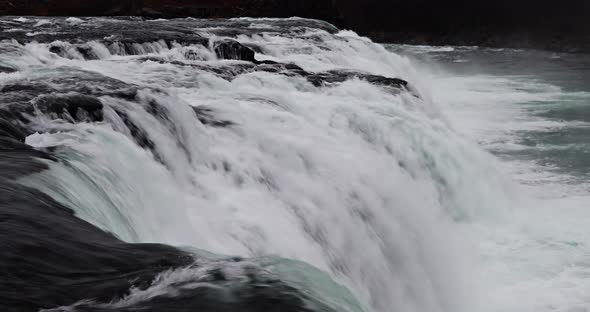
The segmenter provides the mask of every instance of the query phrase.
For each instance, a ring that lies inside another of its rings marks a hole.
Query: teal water
[[[483,276],[478,284],[489,282],[483,299],[478,299],[484,311],[502,312],[525,311],[588,312],[590,308],[590,187],[590,55],[554,53],[550,52],[470,47],[435,47],[394,45],[387,48],[405,56],[418,67],[419,74],[430,88],[425,93],[440,105],[454,129],[494,155],[498,162],[496,170],[511,181],[506,184],[515,200],[509,203],[508,219],[485,225],[475,224],[469,235],[479,250],[482,265],[478,270]],[[497,203],[493,209],[503,207]]]
[[[505,119],[494,124],[495,132],[504,132],[505,136],[486,146],[490,151],[504,159],[508,159],[532,162],[548,171],[569,176],[578,183],[585,182],[590,176],[590,55],[510,49],[499,49],[468,47],[440,47],[400,46],[388,46],[393,51],[438,68],[438,73],[445,78],[452,76],[456,80],[479,80],[481,84],[461,83],[468,90],[486,94],[486,99],[474,97],[469,101],[488,106],[497,105],[499,111],[513,110]]]

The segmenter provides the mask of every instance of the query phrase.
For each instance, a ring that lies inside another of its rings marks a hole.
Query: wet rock
[[[102,103],[96,97],[79,94],[68,94],[66,95],[52,95],[42,96],[36,99],[35,104],[36,108],[43,113],[52,117],[77,122],[85,121],[90,122],[103,121]]]
[[[150,139],[148,134],[140,127],[136,125],[126,113],[121,110],[115,109],[115,111],[120,118],[128,129],[136,144],[145,149],[149,149],[153,152],[156,159],[160,159],[159,158],[155,150],[155,143]]]
[[[17,70],[11,67],[7,66],[0,65],[0,73],[12,73],[17,71]]]
[[[307,78],[311,83],[318,87],[333,83],[340,83],[352,79],[357,79],[366,81],[372,84],[389,87],[400,89],[406,89],[408,85],[407,81],[397,78],[393,78],[370,74],[350,71],[339,71],[331,71],[320,73],[309,74]]]
[[[159,245],[133,245],[122,242],[111,235],[76,217],[72,211],[41,192],[6,181],[6,172],[10,173],[21,169],[25,172],[44,169],[43,164],[35,166],[35,151],[25,150],[18,146],[12,146],[11,152],[3,152],[6,146],[0,138],[0,169],[2,173],[0,192],[0,238],[3,248],[0,259],[3,269],[0,273],[0,310],[10,312],[25,312],[67,305],[86,298],[105,302],[125,296],[133,286],[149,285],[158,273],[165,270],[189,264],[193,261],[189,255],[171,247]],[[12,162],[7,169],[2,164],[7,161]],[[11,153],[21,158],[9,157]]]
[[[45,170],[49,167],[38,158],[56,160],[44,152],[38,151],[23,143],[0,135],[0,245],[3,251],[0,255],[0,310],[7,312],[35,312],[40,310],[56,312],[110,312],[115,311],[126,312],[139,311],[152,312],[169,311],[188,312],[197,311],[208,312],[221,311],[250,312],[261,311],[306,312],[315,311],[306,304],[312,300],[299,290],[255,267],[247,267],[246,277],[226,274],[225,267],[231,272],[243,259],[216,260],[210,264],[202,260],[197,265],[195,256],[170,246],[155,244],[129,244],[77,217],[74,212],[38,190],[14,183],[13,179]],[[180,268],[185,269],[182,273],[182,279],[165,287],[165,293],[128,301],[116,305],[112,303],[130,295],[132,289],[140,292],[153,286],[159,274]],[[318,302],[314,304],[318,311],[334,311]],[[200,287],[204,282],[212,287]],[[191,269],[200,269],[192,275]]]
[[[192,108],[196,114],[196,115],[200,122],[206,125],[214,127],[227,127],[235,124],[231,121],[225,120],[221,120],[214,117],[212,109],[207,107],[200,106],[196,106]]]
[[[48,165],[39,159],[52,159],[51,155],[42,151],[36,150],[20,141],[9,137],[3,136],[0,131],[0,183],[5,179],[15,179],[34,173],[40,172],[47,169]],[[1,211],[0,213],[0,229],[2,224]],[[3,199],[0,196],[0,203]],[[0,189],[4,186],[0,185]],[[0,264],[4,265],[0,260]],[[0,295],[0,302],[1,298],[1,292]]]
[[[93,60],[98,59],[97,55],[93,52],[92,48],[91,48],[87,46],[80,46],[76,47],[77,52],[81,54],[85,60]]]
[[[93,60],[98,59],[98,56],[93,52],[92,48],[86,45],[73,45],[72,49],[76,51],[81,56],[86,60]],[[58,55],[65,58],[73,58],[72,54],[63,46],[57,45],[51,45],[49,49],[50,52]]]
[[[58,55],[63,57],[65,56],[65,52],[63,48],[63,47],[52,45],[49,49],[50,52]]]
[[[264,54],[264,51],[262,47],[256,44],[252,43],[248,43],[246,44],[242,44],[244,45],[252,50],[256,53]]]
[[[232,80],[241,75],[259,71],[278,74],[293,77],[301,77],[305,78],[316,87],[326,87],[347,81],[353,79],[357,79],[365,81],[375,85],[388,88],[394,92],[405,91],[411,91],[409,84],[406,80],[398,78],[389,77],[354,71],[336,70],[316,73],[307,71],[295,64],[289,63],[281,63],[269,60],[260,61],[256,60],[252,63],[247,63],[233,64],[222,66],[211,66],[199,64],[193,64],[178,62],[172,62],[172,64],[183,66],[188,66],[212,73],[223,79]],[[150,58],[149,60],[162,63],[166,63],[168,61]],[[214,125],[216,124],[206,122],[203,124],[209,124]]]
[[[201,58],[198,52],[194,50],[188,50],[183,53],[183,56],[188,60],[200,60]]]
[[[29,133],[25,127],[18,121],[20,118],[10,111],[5,109],[0,109],[0,137],[4,137],[23,142]]]
[[[240,60],[252,62],[255,62],[255,52],[251,49],[234,40],[225,40],[215,43],[214,50],[217,56],[222,59],[235,60]]]
[[[337,70],[315,73],[306,71],[297,65],[288,63],[286,64],[266,60],[268,61],[255,61],[256,66],[251,68],[246,69],[241,73],[245,73],[255,71],[261,71],[280,74],[288,76],[299,76],[305,78],[316,87],[321,87],[344,82],[348,80],[355,79],[366,81],[372,84],[399,90],[409,90],[408,86],[408,82],[402,79],[389,77],[354,71]]]

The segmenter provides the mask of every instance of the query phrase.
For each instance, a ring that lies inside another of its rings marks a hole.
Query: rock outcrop
[[[255,62],[255,52],[249,48],[236,41],[232,40],[224,40],[219,42],[215,43],[214,48],[215,53],[220,59],[235,60],[241,60],[246,61]]]

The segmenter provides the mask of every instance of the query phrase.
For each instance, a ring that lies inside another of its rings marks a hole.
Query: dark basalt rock
[[[3,133],[0,136],[0,249],[0,310],[7,312],[36,312],[40,310],[78,312],[134,311],[157,312],[165,311],[192,312],[196,310],[203,312],[225,311],[248,312],[260,311],[303,312],[312,311],[304,300],[312,300],[298,290],[271,276],[263,270],[244,263],[244,276],[233,277],[225,273],[224,268],[245,261],[236,257],[209,263],[203,259],[196,264],[194,255],[169,246],[154,244],[128,244],[76,217],[73,211],[37,190],[15,183],[14,179],[47,169],[47,163],[39,160],[56,161],[48,152],[39,151]],[[110,304],[130,294],[131,289],[142,291],[151,287],[159,273],[180,268],[203,268],[193,276],[183,276],[183,280],[168,285],[168,292],[120,305]],[[0,112],[0,121],[9,121],[10,115]],[[316,303],[320,310],[328,312],[333,310]],[[212,287],[198,287],[205,282]]]
[[[59,46],[52,45],[49,49],[50,52],[61,56],[64,57],[66,55],[64,50],[63,47]]]
[[[187,51],[183,54],[184,56],[187,60],[200,60],[200,54],[199,56],[198,52],[192,50],[188,50],[190,51]]]
[[[237,258],[218,261],[210,266],[205,275],[201,272],[168,286],[169,292],[118,306],[109,304],[130,294],[130,289],[145,290],[151,287],[156,276],[162,272],[179,268],[197,267],[208,264],[202,261],[196,265],[194,256],[172,247],[156,244],[128,244],[76,217],[73,212],[39,191],[14,183],[12,179],[44,170],[48,167],[38,158],[51,158],[47,153],[36,150],[22,143],[7,137],[0,137],[0,247],[2,251],[0,255],[0,310],[7,312],[36,312],[40,310],[79,312],[134,311],[157,312],[166,311],[191,312],[196,310],[204,312],[223,311],[249,312],[260,311],[300,312],[312,311],[305,302],[306,295],[255,267],[249,268],[245,263],[245,276],[234,278],[224,273],[224,267],[243,261]],[[197,287],[198,283],[207,283],[213,287]],[[333,311],[324,306],[321,311]]]
[[[232,121],[216,119],[213,115],[213,110],[210,108],[201,106],[197,106],[192,108],[196,114],[199,121],[205,125],[216,127],[228,127],[235,124]]]
[[[96,97],[74,93],[73,94],[59,95],[44,95],[37,98],[34,102],[35,107],[41,112],[55,119],[60,118],[58,119],[70,120],[76,122],[94,122],[103,120],[102,103]]]
[[[29,134],[26,128],[18,121],[21,116],[10,111],[4,109],[0,109],[0,137],[4,137],[19,141],[24,141],[27,135]]]
[[[51,129],[38,128],[35,124],[30,124],[30,117],[41,113],[45,118],[58,119],[71,123],[84,122],[99,122],[104,121],[103,103],[100,98],[104,96],[117,98],[127,101],[132,105],[142,106],[149,113],[168,126],[173,132],[177,132],[176,125],[170,122],[167,109],[155,101],[144,103],[137,99],[138,87],[94,73],[75,71],[58,75],[53,75],[48,79],[15,81],[2,87],[0,91],[0,135],[5,135],[19,141],[24,141],[27,136],[38,131],[47,131]],[[126,127],[136,144],[143,148],[151,150],[157,161],[162,162],[156,148],[155,144],[146,131],[136,124],[123,108],[113,107],[114,111]],[[227,127],[233,125],[231,121],[215,119],[213,110],[202,107],[194,109],[197,118],[205,125],[215,127]],[[160,90],[151,90],[156,93]]]
[[[94,54],[94,53],[90,47],[84,46],[80,46],[76,48],[77,52],[81,54],[84,58],[84,59],[89,60],[98,59],[98,56]]]
[[[12,73],[17,71],[17,70],[11,67],[0,65],[0,73]]]
[[[175,65],[192,67],[201,70],[212,73],[226,80],[232,80],[241,75],[258,71],[278,74],[293,77],[301,77],[305,78],[316,87],[324,87],[344,82],[351,79],[359,79],[370,83],[376,85],[399,91],[411,91],[409,84],[406,80],[359,72],[344,70],[335,70],[315,73],[307,71],[295,64],[289,63],[283,63],[267,60],[260,61],[256,60],[249,64],[245,63],[220,66],[212,66],[200,64],[186,63],[175,61],[170,63]],[[168,61],[162,59],[148,58],[143,59],[161,63],[168,63]]]
[[[19,138],[13,138],[5,136],[0,136],[0,173],[2,178],[0,178],[0,188],[2,188],[3,179],[15,179],[33,173],[39,172],[47,169],[47,164],[39,159],[52,159],[51,155],[45,152],[36,150],[18,140]],[[0,215],[0,229],[2,226],[1,212]],[[3,199],[0,189],[0,203]],[[1,246],[4,241],[0,241],[0,246]]]
[[[21,43],[25,43],[35,41],[41,43],[54,43],[58,41],[69,43],[81,47],[80,53],[84,55],[88,47],[84,44],[90,41],[95,41],[110,45],[118,45],[130,55],[136,54],[133,45],[146,43],[163,42],[169,47],[174,43],[186,45],[196,44],[207,45],[209,40],[195,33],[194,28],[190,21],[184,20],[171,21],[161,24],[139,18],[120,18],[115,22],[84,19],[79,23],[73,25],[64,18],[52,18],[52,23],[47,25],[40,31],[27,22],[20,24],[11,25],[6,22],[11,22],[11,18],[2,18],[4,23],[0,23],[0,40],[15,40]],[[52,44],[54,53],[60,54],[59,44]],[[4,31],[11,29],[10,33]]]
[[[407,81],[397,78],[391,78],[378,75],[349,71],[340,71],[337,70],[320,73],[308,74],[306,79],[316,86],[322,86],[334,83],[340,83],[352,79],[356,79],[363,80],[375,85],[390,87],[398,89],[406,89],[408,85]]]
[[[188,265],[194,260],[189,255],[170,247],[158,245],[137,245],[125,244],[112,236],[75,217],[72,211],[60,205],[47,196],[37,191],[4,181],[0,186],[0,240],[3,251],[0,255],[0,263],[4,269],[0,273],[0,310],[25,312],[71,304],[86,298],[94,298],[99,301],[109,301],[125,295],[132,286],[139,287],[149,285],[157,273],[170,268]]]
[[[189,255],[170,247],[158,245],[132,245],[123,243],[114,237],[75,217],[72,211],[40,192],[14,183],[10,180],[47,169],[47,164],[38,159],[53,159],[48,153],[36,150],[13,138],[2,136],[0,140],[0,247],[2,251],[0,255],[0,310],[10,312],[26,312],[68,304],[86,298],[109,300],[125,295],[133,285],[149,284],[157,273],[166,269],[190,264],[194,259]]]
[[[146,132],[132,121],[126,113],[120,110],[114,110],[117,114],[125,124],[134,140],[135,140],[136,144],[143,148],[151,150],[153,153],[155,150],[155,143],[151,140]],[[154,153],[156,158],[158,158],[157,154]]]
[[[309,311],[303,301],[304,296],[295,289],[278,280],[259,277],[260,272],[253,271],[246,281],[229,281],[225,275],[219,273],[220,268],[212,268],[209,276],[204,279],[200,274],[193,277],[187,277],[185,282],[170,285],[170,294],[158,295],[119,307],[107,304],[129,294],[130,288],[148,289],[158,273],[175,268],[195,266],[193,256],[171,247],[153,244],[127,244],[75,217],[72,211],[62,206],[49,197],[37,191],[0,179],[0,246],[3,251],[0,255],[0,280],[0,310],[8,312],[28,312],[55,308],[51,311],[196,311],[294,311]],[[206,282],[218,287],[189,287],[196,282]],[[91,299],[93,303],[86,302],[70,308],[57,308],[74,304],[85,299]],[[21,164],[28,167],[28,163]]]
[[[252,62],[255,62],[255,52],[251,49],[234,40],[224,40],[214,44],[214,50],[217,56],[222,59],[235,60],[240,60]]]
[[[316,87],[323,87],[345,82],[346,80],[357,79],[366,81],[372,84],[400,91],[410,91],[409,84],[406,80],[359,72],[342,70],[336,70],[316,73],[307,71],[295,64],[285,64],[267,60],[265,61],[255,61],[253,65],[245,64],[234,65],[225,69],[220,67],[212,68],[210,71],[209,68],[199,67],[204,70],[213,72],[224,79],[231,80],[240,75],[258,71],[274,73],[294,77],[304,77]],[[196,65],[183,64],[187,66],[200,66]]]
[[[100,42],[104,44],[112,55],[138,55],[146,53],[139,48],[147,44],[152,44],[153,42],[113,41],[104,40]],[[84,43],[70,43],[72,46],[72,50],[76,52],[85,60],[95,60],[100,58],[95,54],[91,47],[88,46]],[[66,47],[58,45],[51,45],[49,51],[58,55],[64,58],[73,58],[72,53],[68,53]],[[172,42],[162,40],[158,42],[163,42],[168,49],[172,46]],[[153,51],[146,51],[149,52],[155,52]]]
[[[73,123],[78,122],[95,122],[103,120],[103,106],[99,99],[95,96],[82,94],[74,91],[63,94],[58,93],[51,87],[45,84],[33,81],[17,83],[4,86],[0,91],[0,135],[5,135],[20,141],[24,141],[27,136],[38,130],[30,127],[30,117],[38,114],[42,114],[53,119],[59,119]],[[85,93],[91,93],[83,87],[77,90],[79,90]],[[117,93],[109,92],[108,94],[116,95]]]
[[[142,311],[151,312],[171,311],[188,312],[198,311],[209,312],[218,311],[241,312],[257,312],[261,311],[278,312],[308,312],[315,311],[302,300],[303,297],[299,291],[278,280],[264,277],[258,268],[246,268],[245,276],[240,277],[242,281],[236,281],[228,278],[221,268],[213,268],[207,272],[208,277],[194,279],[188,278],[184,281],[176,283],[170,288],[175,288],[175,294],[171,296],[166,294],[152,297],[130,305],[115,306],[102,304],[84,303],[65,309],[54,309],[49,312],[105,312],[109,311],[128,312]],[[327,312],[334,311],[318,302],[318,311]],[[208,283],[210,287],[201,287],[191,286],[199,283]],[[226,261],[225,265],[232,265]]]

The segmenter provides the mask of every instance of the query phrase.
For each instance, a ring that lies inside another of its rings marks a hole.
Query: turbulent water
[[[0,170],[4,173],[0,195],[1,264],[0,306],[7,311],[227,311],[355,311],[359,312],[586,311],[590,308],[590,266],[588,186],[590,60],[586,56],[474,48],[383,46],[323,22],[302,19],[164,20],[77,18],[4,18],[0,20]]]
[[[509,203],[511,212],[508,219],[492,227],[483,227],[476,237],[485,278],[491,287],[486,294],[487,302],[493,311],[588,311],[590,306],[590,252],[588,226],[590,219],[589,149],[590,111],[590,55],[506,49],[488,49],[473,47],[437,47],[389,46],[391,51],[409,56],[422,67],[429,80],[432,97],[442,105],[456,130],[497,156],[502,162],[496,164],[496,170],[516,182],[511,193],[518,195]]]

